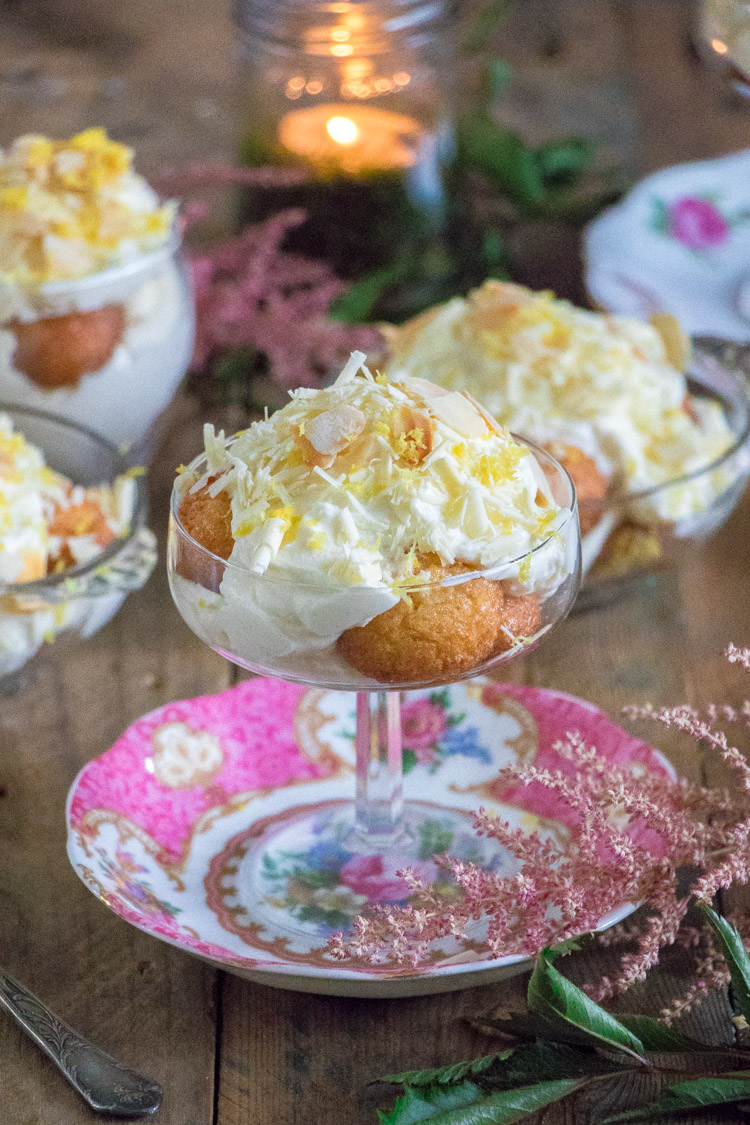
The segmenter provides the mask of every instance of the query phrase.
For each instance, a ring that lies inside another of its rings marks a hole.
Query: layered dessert
[[[78,486],[46,465],[43,453],[15,430],[9,415],[0,413],[0,678],[20,668],[47,641],[52,641],[65,628],[95,623],[103,608],[64,597],[51,602],[38,584],[40,580],[65,573],[94,560],[128,528],[134,510],[135,490],[133,475],[124,474],[112,483],[91,487]]]
[[[667,488],[661,487],[708,467],[733,445],[735,437],[719,402],[689,392],[685,371],[690,357],[690,345],[671,316],[655,316],[650,323],[580,309],[548,292],[535,292],[514,284],[489,281],[465,298],[455,298],[398,327],[385,326],[389,352],[387,369],[392,378],[429,376],[434,382],[451,391],[465,388],[478,396],[499,422],[548,448],[568,470],[578,490],[585,565],[616,571],[657,561],[660,550],[657,529],[667,522],[677,536],[692,534],[698,519],[729,482],[720,471]]]
[[[193,312],[186,278],[176,256],[175,204],[161,202],[145,180],[132,169],[132,150],[111,140],[102,129],[90,129],[61,142],[37,135],[22,136],[0,154],[0,401],[43,409],[90,426],[116,444],[138,444],[169,401],[189,362],[193,335]]]
[[[323,390],[298,389],[284,408],[229,441],[206,426],[205,453],[177,477],[170,551],[173,594],[186,621],[213,647],[254,668],[293,678],[339,684],[416,683],[455,679],[537,638],[545,627],[545,599],[576,572],[578,536],[569,536],[574,511],[557,502],[544,468],[529,447],[518,442],[465,392],[449,392],[422,378],[390,381],[367,370],[362,353],[355,352],[333,385]]]

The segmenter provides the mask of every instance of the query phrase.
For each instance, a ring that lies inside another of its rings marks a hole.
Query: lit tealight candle
[[[287,112],[279,124],[279,140],[288,151],[313,163],[322,170],[333,169],[349,175],[411,168],[419,158],[419,149],[425,135],[423,128],[417,120],[409,116],[369,106],[341,104],[324,104]]]

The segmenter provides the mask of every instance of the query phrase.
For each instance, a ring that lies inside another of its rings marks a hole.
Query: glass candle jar
[[[453,38],[454,6],[447,0],[347,0],[334,2],[287,0],[235,0],[235,20],[240,32],[242,161],[247,166],[276,165],[298,168],[305,180],[295,187],[254,189],[245,198],[243,218],[253,222],[285,207],[302,207],[309,217],[292,235],[291,248],[314,257],[323,257],[345,280],[377,274],[372,283],[382,294],[376,308],[380,316],[402,317],[442,296],[447,257],[444,243],[447,215],[445,171],[453,151],[452,114],[455,47]]]
[[[701,12],[700,27],[701,46],[719,66],[737,90],[746,96],[750,96],[750,3],[746,0],[704,0]]]

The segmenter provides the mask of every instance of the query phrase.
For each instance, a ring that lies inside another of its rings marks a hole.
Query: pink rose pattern
[[[307,924],[323,935],[348,927],[356,916],[367,912],[375,903],[402,904],[413,898],[413,889],[397,872],[408,868],[426,884],[450,881],[433,860],[434,855],[449,850],[458,858],[475,858],[469,852],[478,845],[473,833],[455,836],[448,822],[436,811],[435,817],[422,821],[417,829],[413,852],[387,856],[359,854],[347,840],[346,821],[324,820],[308,842],[300,841],[300,850],[289,851],[282,849],[264,854],[263,862],[264,896],[269,903],[284,902],[284,908],[296,919]]]
[[[411,891],[404,879],[396,873],[410,866],[414,874],[426,884],[435,882],[439,873],[436,864],[430,861],[414,861],[407,857],[392,857],[355,855],[342,866],[339,873],[340,882],[356,894],[366,896],[368,900],[384,900],[390,902],[403,902],[411,896]]]
[[[169,704],[136,722],[107,754],[89,764],[76,783],[69,808],[69,826],[85,833],[84,820],[86,809],[114,809],[141,825],[161,847],[157,864],[169,866],[179,856],[194,823],[207,807],[230,793],[265,785],[285,785],[295,778],[321,776],[322,771],[302,756],[293,739],[294,712],[304,689],[278,681],[255,679],[222,694]],[[373,902],[408,903],[412,891],[395,872],[408,865],[424,883],[444,879],[431,857],[450,848],[457,855],[457,842],[438,820],[425,822],[416,860],[357,855],[343,845],[340,836],[323,834],[313,846],[294,854],[282,853],[272,858],[265,876],[269,896],[281,896],[289,912],[323,934],[344,928]],[[483,702],[487,707],[509,695],[530,710],[538,730],[539,748],[534,760],[538,766],[570,772],[570,764],[551,748],[566,730],[579,730],[609,761],[667,774],[654,750],[628,735],[601,712],[565,695],[528,687],[494,684],[483,687]],[[126,849],[120,847],[113,856],[97,848],[101,893],[114,911],[142,929],[231,964],[262,964],[257,958],[238,958],[222,947],[191,936],[177,920],[182,908],[155,895],[143,868]],[[209,790],[196,786],[195,792],[167,790],[142,766],[149,754],[153,729],[165,721],[195,721],[200,727],[217,733],[227,754],[227,768]],[[404,743],[417,761],[430,763],[433,771],[451,754],[492,759],[463,714],[451,712],[449,692],[436,692],[407,702],[404,708]],[[492,796],[574,828],[569,812],[550,792],[535,785],[501,791],[489,781]],[[646,848],[658,853],[658,840],[639,840]],[[88,882],[86,867],[79,871]]]
[[[685,196],[669,202],[658,197],[652,200],[653,211],[651,225],[658,232],[674,240],[692,252],[701,253],[718,248],[726,243],[733,227],[747,220],[748,214],[740,213],[731,217],[722,211],[711,196]]]
[[[549,706],[550,697],[558,694],[548,690],[505,684],[487,686],[482,695],[489,704],[493,696],[511,695],[524,704],[533,714],[537,724],[539,744],[534,760],[535,767],[574,777],[576,767],[554,749],[554,744],[561,736],[561,732],[578,731],[608,761],[623,768],[669,777],[670,773],[654,749],[641,740],[630,735],[617,725],[603,712],[593,707],[583,721],[580,702],[562,694],[558,695],[555,708]],[[506,788],[491,782],[489,788],[494,798],[521,808],[536,816],[560,823],[574,831],[579,818],[556,793],[536,781],[527,785]],[[662,840],[651,830],[645,832],[635,819],[631,825],[631,836],[653,854],[660,854],[663,848]]]
[[[446,758],[458,754],[487,763],[491,763],[491,751],[481,743],[479,729],[465,723],[465,714],[451,709],[450,693],[446,689],[433,691],[427,696],[410,700],[401,706],[404,773],[408,772],[417,765],[425,765],[433,773]]]
[[[436,746],[446,727],[446,717],[444,707],[423,697],[404,704],[402,708],[402,734],[404,748],[412,750],[418,763],[432,763],[436,757]]]

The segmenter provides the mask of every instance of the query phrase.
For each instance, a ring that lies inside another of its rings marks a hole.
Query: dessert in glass
[[[172,498],[169,541],[169,573],[173,597],[188,626],[216,651],[251,671],[312,685],[356,692],[356,803],[333,802],[326,810],[302,810],[273,840],[276,853],[287,839],[292,852],[327,841],[388,868],[389,857],[399,856],[399,868],[424,861],[425,841],[419,827],[437,813],[428,803],[403,806],[399,691],[454,682],[494,668],[532,647],[566,614],[576,595],[580,571],[580,546],[574,488],[568,474],[548,453],[512,435],[466,393],[447,392],[424,379],[394,381],[369,373],[361,353],[354,353],[333,386],[320,390],[298,389],[284,408],[229,440],[206,426],[205,451],[178,475]],[[438,810],[459,834],[470,835],[471,818],[458,811]]]
[[[691,345],[672,316],[656,315],[649,322],[580,309],[548,292],[535,292],[515,284],[489,281],[465,298],[455,298],[398,327],[384,326],[389,351],[387,370],[393,378],[425,375],[449,390],[465,388],[476,394],[499,421],[544,446],[568,469],[577,489],[582,539],[585,601],[605,600],[632,580],[658,568],[683,549],[685,541],[708,536],[728,517],[744,488],[750,468],[750,397],[745,374],[707,344]]]
[[[190,284],[181,258],[174,203],[162,204],[144,179],[132,170],[132,150],[109,139],[102,129],[89,129],[67,140],[55,141],[39,135],[22,136],[0,154],[0,400],[46,410],[95,429],[114,444],[148,448],[155,423],[168,404],[186,370],[193,347],[194,317]]]
[[[146,527],[146,498],[143,471],[129,466],[117,448],[85,428],[35,410],[0,404],[0,691],[8,691],[19,683],[19,673],[44,644],[54,643],[64,633],[90,637],[114,616],[129,591],[140,588],[151,573],[156,557],[154,536]]]

